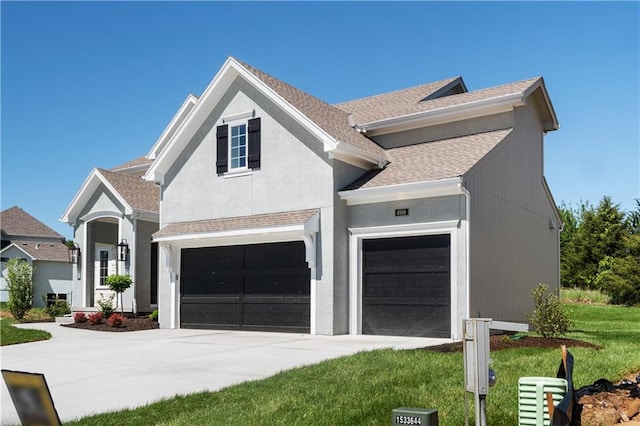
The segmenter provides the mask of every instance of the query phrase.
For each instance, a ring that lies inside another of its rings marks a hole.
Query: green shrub
[[[70,309],[67,302],[65,300],[59,299],[58,300],[57,296],[52,304],[48,304],[45,308],[46,312],[53,317],[60,317],[71,313]],[[46,295],[43,295],[43,301],[47,302],[46,301]]]
[[[116,294],[112,294],[106,298],[103,294],[96,302],[100,310],[103,314],[104,318],[109,318],[112,313],[113,313],[115,309],[113,303]]]
[[[107,276],[106,281],[106,285],[113,291],[117,293],[122,293],[128,289],[132,284],[132,278],[128,275],[123,275],[115,274]]]
[[[112,291],[118,294],[120,301],[121,313],[124,314],[123,300],[122,293],[128,289],[132,284],[132,278],[128,275],[123,275],[116,274],[107,276],[106,283]]]
[[[573,324],[573,322],[568,313],[563,308],[557,296],[548,292],[548,284],[539,284],[532,292],[532,296],[535,308],[533,313],[528,316],[529,321],[536,331],[544,337],[559,337],[565,335]]]
[[[625,251],[624,256],[615,257],[607,256],[600,261],[598,267],[598,273],[595,280],[596,283],[602,291],[611,296],[611,302],[615,304],[622,304],[630,306],[640,304],[640,235],[630,235],[625,238]]]
[[[25,260],[18,258],[9,259],[7,270],[7,282],[8,298],[7,307],[14,317],[19,320],[23,319],[25,314],[31,309],[33,300],[34,293],[33,274],[35,269]]]
[[[149,315],[149,319],[150,319],[154,321],[158,321],[158,310],[156,309]]]

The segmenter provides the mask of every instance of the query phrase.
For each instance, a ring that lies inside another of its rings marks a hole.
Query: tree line
[[[604,196],[596,206],[583,202],[576,206],[561,204],[559,210],[564,226],[560,235],[561,257],[561,283],[563,287],[599,290],[610,296],[612,303],[617,304],[635,305],[640,304],[640,199],[635,200],[635,211],[625,212],[608,196]]]

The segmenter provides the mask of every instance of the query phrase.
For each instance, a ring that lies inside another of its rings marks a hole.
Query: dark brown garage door
[[[432,235],[425,236],[363,240],[363,310],[362,321],[364,334],[395,335],[429,337],[450,337],[450,235]]]
[[[275,331],[310,332],[310,271],[305,260],[305,247],[303,241],[282,243],[236,246],[183,249],[181,253],[181,328],[233,329]]]

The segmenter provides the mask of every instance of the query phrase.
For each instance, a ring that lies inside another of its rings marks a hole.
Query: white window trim
[[[459,339],[458,332],[462,318],[458,318],[459,294],[466,294],[460,292],[459,286],[466,285],[459,282],[458,269],[460,261],[466,265],[466,259],[458,259],[458,239],[462,231],[459,226],[459,220],[437,222],[356,228],[349,228],[350,235],[349,252],[349,295],[350,299],[349,320],[349,334],[356,335],[362,335],[362,296],[363,292],[362,261],[363,257],[362,252],[363,240],[371,239],[405,237],[450,234],[450,294],[451,300],[450,319],[451,339]]]
[[[228,142],[227,140],[228,147],[228,151],[227,155],[228,159],[228,166],[227,171],[224,175],[236,175],[247,172],[251,171],[248,166],[249,156],[249,128],[248,119],[241,119],[228,122]],[[232,139],[233,141],[232,129],[235,127],[242,126],[243,124],[245,127],[245,155],[244,157],[245,161],[245,165],[241,167],[232,167]]]

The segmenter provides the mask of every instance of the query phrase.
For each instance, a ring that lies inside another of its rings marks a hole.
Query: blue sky
[[[640,7],[638,2],[539,2],[461,2],[355,3],[90,2],[1,2],[1,209],[18,205],[69,239],[73,229],[58,221],[93,167],[109,168],[146,154],[189,92],[200,95],[228,56],[234,56],[331,104],[459,75],[472,90],[543,75],[562,128],[545,136],[545,172],[556,201],[577,204],[581,200],[595,203],[608,194],[626,211],[634,209],[634,198],[640,197],[639,74]]]

